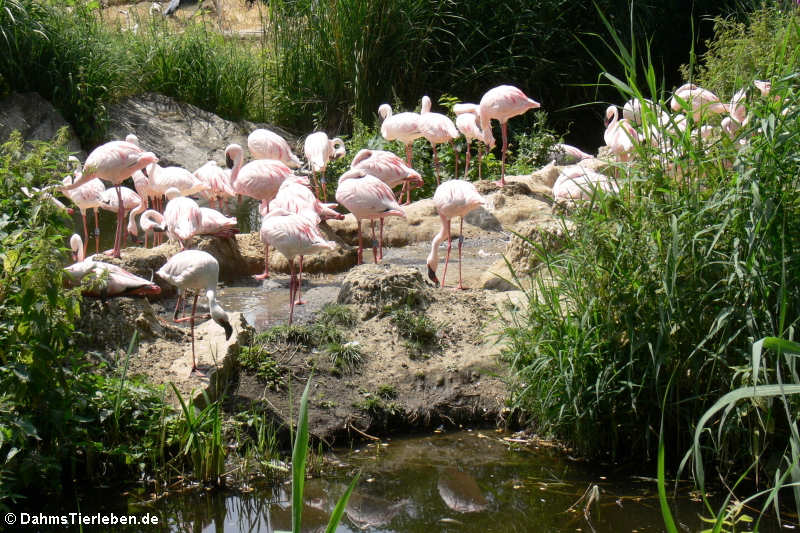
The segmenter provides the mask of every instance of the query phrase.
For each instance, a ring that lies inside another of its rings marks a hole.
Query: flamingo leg
[[[463,215],[460,221],[459,239],[458,246],[459,268],[459,281],[457,289],[461,290],[465,289],[462,282],[462,256],[463,234]]]
[[[124,210],[121,190],[121,186],[117,184],[116,189],[118,198],[117,221],[117,232],[116,232],[114,248],[112,252],[112,257],[120,258],[121,254],[121,250],[124,232]]]
[[[290,301],[290,306],[289,325],[291,325],[293,320],[293,313],[295,302],[294,296],[296,285],[296,280],[294,266],[294,259],[293,257],[289,260],[290,270],[290,289],[289,293]]]
[[[409,144],[405,144],[406,153],[406,157],[407,163],[410,168],[413,168],[412,163],[412,147],[413,143]]]
[[[325,174],[326,169],[324,168],[322,169],[320,182],[322,189],[322,194],[323,202],[327,202],[327,192],[326,183],[327,185]],[[302,265],[302,261],[301,259],[301,263]]]
[[[501,160],[501,176],[500,185],[501,187],[505,185],[504,177],[505,173],[505,166],[506,154],[508,145],[507,132],[507,123],[503,122],[501,125],[503,142]]]
[[[299,256],[299,274],[298,279],[297,286],[295,291],[297,295],[297,297],[294,302],[295,305],[301,305],[305,304],[301,297],[302,274],[303,262],[303,256]]]
[[[450,228],[451,222],[448,218],[446,229],[446,236],[448,245],[447,250],[446,258],[441,284],[441,288],[444,288],[449,260],[451,250],[452,242],[450,238]]]
[[[380,223],[379,242],[378,240],[379,246],[379,260],[382,260],[383,256],[382,245],[383,236],[384,218],[380,218]]]
[[[451,148],[454,154],[455,158],[455,170],[454,177],[457,178],[458,176],[458,172],[459,154],[456,150],[454,141],[450,141]]]
[[[183,296],[183,292],[179,292],[173,316],[173,321],[177,322],[178,320],[178,313]]]
[[[312,169],[312,181],[311,179],[312,191],[314,192],[315,196],[319,201],[320,198],[319,189],[317,180],[316,176],[316,172]]]
[[[375,235],[375,232],[374,219],[370,220],[370,221],[372,237],[372,241],[373,259],[376,265],[379,259],[377,251]]]
[[[190,375],[193,373],[196,373],[201,376],[205,376],[205,374],[197,368],[196,362],[194,337],[195,315],[196,309],[199,293],[196,293],[194,297],[191,316],[190,319],[191,341],[192,347],[192,369]]]
[[[99,208],[95,206],[94,211],[95,227],[94,236],[95,234],[96,249],[95,253],[99,253],[99,242],[100,238],[99,237],[100,233],[99,226]]]
[[[265,243],[265,269],[263,273],[258,275],[252,277],[257,280],[261,280],[265,279],[269,277],[269,245]]]
[[[468,179],[468,175],[470,162],[470,150],[469,141],[466,146],[466,155],[465,172],[464,179],[466,180]]]
[[[88,248],[88,243],[89,239],[88,234],[88,229],[85,211],[81,210],[84,232],[84,256],[86,256]]]
[[[438,155],[435,144],[432,144],[432,146],[434,157],[434,169],[437,182],[437,188],[440,183],[439,172],[439,164]]]
[[[483,179],[482,178],[482,146],[480,142],[478,144],[478,166],[479,180]]]
[[[357,218],[358,245],[357,260],[357,264],[363,264],[363,243],[361,229],[361,220]]]

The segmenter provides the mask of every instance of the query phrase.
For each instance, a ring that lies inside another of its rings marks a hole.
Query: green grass
[[[791,70],[795,51],[787,45],[774,70],[773,91],[779,99],[752,98],[748,103],[751,120],[734,141],[722,135],[703,147],[694,137],[661,131],[675,149],[665,154],[648,145],[641,146],[631,166],[619,168],[619,195],[596,194],[592,201],[578,206],[568,215],[575,225],[562,250],[555,252],[534,248],[542,264],[529,293],[530,308],[518,316],[507,315],[504,357],[518,377],[512,389],[512,403],[524,409],[539,433],[563,438],[583,454],[627,462],[658,458],[660,434],[667,451],[666,466],[675,466],[693,443],[690,435],[704,424],[703,414],[730,391],[754,386],[761,378],[752,366],[753,340],[767,336],[790,337],[800,318],[800,290],[794,280],[800,276],[800,157],[800,127],[797,110],[796,74]],[[713,429],[709,464],[722,476],[735,479],[747,471],[746,486],[755,487],[775,482],[774,464],[784,456],[794,430],[777,422],[797,412],[794,399],[786,414],[775,403],[754,400],[730,405]],[[621,78],[608,74],[605,78],[620,90],[621,99],[646,96],[663,104],[665,99],[653,70],[637,63],[642,59],[612,33],[612,41],[629,76]],[[769,371],[761,367],[760,371],[797,383],[791,360],[781,360]],[[786,35],[798,31],[793,24]]]
[[[444,325],[438,324],[425,314],[408,307],[401,307],[392,311],[390,315],[390,321],[397,329],[400,336],[406,340],[406,347],[413,356],[422,356],[433,350],[438,349],[441,345],[439,332]]]

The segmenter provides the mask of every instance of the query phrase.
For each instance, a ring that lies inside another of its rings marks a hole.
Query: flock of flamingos
[[[302,276],[302,255],[333,249],[337,244],[325,239],[318,226],[322,219],[344,218],[327,199],[326,168],[330,160],[345,156],[344,142],[317,131],[305,139],[304,152],[311,170],[311,179],[292,171],[302,165],[283,137],[262,128],[248,136],[248,149],[253,159],[244,165],[245,149],[232,143],[225,150],[227,170],[210,160],[194,172],[178,167],[161,167],[155,154],[140,148],[134,135],[98,146],[58,189],[77,206],[83,216],[83,239],[77,234],[70,239],[75,263],[65,269],[74,283],[91,274],[102,286],[101,295],[158,293],[158,286],[121,268],[86,256],[89,238],[85,211],[95,208],[96,253],[98,249],[97,207],[117,212],[117,228],[111,257],[119,257],[127,233],[137,234],[136,215],[147,240],[152,232],[154,245],[164,233],[183,250],[172,256],[156,274],[179,289],[173,320],[191,322],[192,372],[202,374],[196,364],[193,334],[195,319],[212,318],[231,336],[232,329],[226,313],[216,300],[219,266],[217,259],[203,251],[188,249],[195,234],[234,235],[237,221],[221,213],[228,198],[244,195],[260,201],[261,224],[260,237],[265,246],[265,270],[256,279],[269,277],[269,246],[274,247],[287,258],[290,266],[290,325],[295,303],[302,303],[299,298],[300,285],[294,259],[300,255],[299,269]],[[339,177],[334,199],[354,215],[358,226],[358,263],[363,263],[361,219],[371,220],[374,262],[382,259],[383,217],[405,215],[402,198],[409,204],[411,189],[422,185],[422,177],[412,167],[412,144],[420,136],[432,144],[437,185],[433,200],[443,225],[433,240],[427,263],[429,278],[437,284],[438,247],[445,238],[448,243],[442,287],[450,254],[450,219],[463,216],[486,203],[471,182],[455,178],[439,184],[437,144],[451,142],[462,133],[467,141],[466,166],[469,170],[469,144],[474,138],[492,148],[495,144],[490,120],[500,121],[502,135],[500,187],[504,184],[508,119],[541,106],[514,86],[502,85],[485,92],[479,104],[456,104],[456,123],[443,114],[431,112],[431,100],[423,96],[421,113],[393,113],[388,103],[379,107],[382,137],[400,142],[406,147],[406,162],[391,152],[364,149],[354,156],[350,169]],[[647,105],[660,125],[685,129],[689,123],[700,124],[706,113],[727,114],[720,127],[731,136],[747,121],[744,89],[736,93],[730,104],[724,104],[711,92],[688,83],[674,92],[670,108],[687,114],[670,115],[648,101],[631,100],[624,105],[622,120],[615,105],[606,110],[605,143],[620,161],[628,160],[637,144],[653,137],[636,130],[642,123],[642,105]],[[562,168],[552,190],[555,198],[575,200],[586,197],[594,187],[617,190],[612,179],[580,165],[581,160],[594,157],[568,145],[556,147],[579,162]],[[185,291],[195,291],[191,315],[178,318]],[[196,315],[199,292],[205,290],[210,315]],[[200,207],[190,195],[202,195],[212,207]],[[462,239],[458,239],[459,289],[463,288],[460,265]],[[755,86],[764,94],[769,93],[769,83],[756,81]],[[375,250],[375,219],[380,220],[380,237]],[[120,185],[131,176],[137,192]],[[115,188],[106,190],[102,180],[110,182]],[[705,137],[706,125],[696,130]],[[392,189],[402,186],[398,195]]]

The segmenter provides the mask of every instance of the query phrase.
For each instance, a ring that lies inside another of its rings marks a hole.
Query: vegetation
[[[677,465],[681,453],[696,443],[693,454],[712,446],[715,467],[723,477],[746,473],[749,485],[780,484],[775,465],[789,473],[796,466],[794,400],[772,401],[759,394],[758,383],[783,383],[787,395],[798,382],[787,348],[770,368],[757,362],[753,340],[769,336],[791,338],[800,315],[798,287],[791,281],[800,275],[798,228],[800,220],[798,95],[794,89],[798,49],[788,46],[798,31],[797,14],[787,18],[779,11],[769,11],[789,24],[775,50],[771,98],[762,98],[758,92],[748,101],[749,122],[732,138],[720,134],[703,143],[698,137],[663,125],[658,131],[661,144],[642,143],[632,164],[620,168],[620,194],[611,196],[597,191],[592,200],[575,208],[569,215],[575,224],[562,251],[536,250],[544,266],[529,293],[531,306],[523,316],[510,319],[505,334],[510,343],[504,355],[518,374],[513,403],[525,409],[541,432],[566,439],[583,453],[625,460],[635,457],[656,458],[661,434],[672,465]],[[628,75],[623,79],[608,75],[625,99],[649,97],[664,104],[654,70],[645,66],[644,84],[637,84],[637,54],[616,38],[616,48]],[[737,403],[726,400],[724,413],[711,433],[705,425],[719,400],[732,389],[752,390]],[[766,72],[758,71],[742,77],[748,85]],[[656,128],[655,115],[643,119]],[[703,478],[697,461],[694,475]]]
[[[428,316],[408,306],[404,306],[396,309],[391,312],[390,318],[391,322],[397,329],[400,336],[406,339],[406,347],[413,357],[419,356],[427,349],[439,347],[441,343],[440,332],[442,325],[435,322]]]

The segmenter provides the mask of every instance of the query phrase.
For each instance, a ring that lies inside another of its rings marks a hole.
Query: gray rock
[[[179,102],[172,98],[154,93],[146,93],[132,97],[109,108],[110,123],[109,128],[109,139],[123,139],[132,132],[137,136],[141,147],[156,154],[160,159],[159,164],[163,166],[180,166],[193,171],[209,160],[214,160],[223,165],[225,160],[224,151],[229,143],[237,143],[247,150],[247,137],[255,128],[267,128],[283,136],[290,145],[296,145],[297,138],[282,129],[271,125],[245,121],[235,122],[223,119],[213,113],[205,111],[193,105]]]
[[[46,100],[37,93],[14,93],[7,98],[0,101],[0,143],[5,142],[10,136],[11,132],[17,130],[21,132],[23,139],[30,140],[50,141],[55,137],[59,129],[65,126],[69,128],[70,138],[67,148],[73,152],[77,152],[79,158],[84,159],[86,154],[81,151],[80,144],[74,131],[59,112]]]
[[[383,264],[379,265],[371,264],[364,264],[351,269],[345,278],[336,301],[341,304],[355,304],[362,307],[362,320],[369,318],[382,311],[385,306],[393,307],[407,305],[414,307],[424,307],[433,299],[431,286],[424,280],[420,271],[415,268]]]

